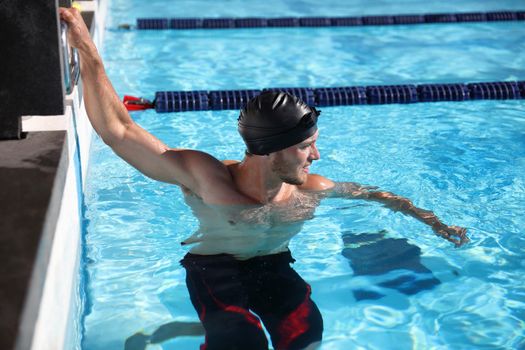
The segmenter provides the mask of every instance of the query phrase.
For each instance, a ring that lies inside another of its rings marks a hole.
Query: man
[[[257,313],[270,334],[274,349],[302,349],[321,341],[322,319],[318,309],[310,298],[310,286],[289,266],[293,259],[288,249],[288,242],[301,228],[304,221],[312,217],[315,208],[323,197],[332,195],[378,201],[392,209],[401,211],[429,225],[439,235],[459,246],[467,241],[465,228],[444,225],[432,212],[417,208],[408,199],[354,183],[336,183],[322,176],[309,173],[309,166],[321,156],[315,144],[319,135],[317,128],[318,111],[291,95],[280,92],[264,93],[251,100],[241,112],[238,126],[247,148],[243,161],[220,161],[208,154],[194,150],[170,148],[133,122],[114,90],[104,70],[103,63],[78,12],[73,9],[60,9],[61,18],[69,24],[69,42],[79,50],[85,105],[91,123],[104,142],[126,161],[150,178],[180,186],[187,202],[199,220],[199,231],[181,243],[194,245],[181,263],[187,270],[187,282],[193,304],[206,331],[206,349],[265,349],[268,344],[259,320],[251,311]]]

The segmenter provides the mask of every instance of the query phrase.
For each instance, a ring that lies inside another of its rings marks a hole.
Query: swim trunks
[[[246,260],[238,260],[229,254],[207,255],[197,255],[188,253],[181,262],[187,273],[186,280],[191,300],[206,331],[205,344],[201,345],[201,350],[234,349],[245,350],[268,349],[268,343],[262,327],[261,320],[270,335],[273,347],[277,350],[303,349],[310,344],[321,340],[323,328],[322,317],[316,305],[310,298],[311,292],[310,286],[289,265],[295,261],[289,252],[256,257]]]

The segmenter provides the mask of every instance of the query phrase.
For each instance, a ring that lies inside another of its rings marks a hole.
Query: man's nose
[[[315,144],[311,145],[311,150],[310,157],[312,160],[316,160],[320,159],[320,155],[319,151],[316,146],[317,145],[313,145]]]

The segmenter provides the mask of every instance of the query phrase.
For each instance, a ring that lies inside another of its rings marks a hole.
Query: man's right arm
[[[205,153],[191,150],[171,149],[158,139],[143,129],[133,121],[115,91],[105,71],[102,60],[78,11],[74,9],[68,9],[60,8],[60,17],[69,24],[69,42],[78,49],[81,63],[81,73],[83,84],[84,101],[87,113],[91,123],[98,134],[118,155],[147,176],[160,181],[182,185],[203,198],[201,194],[206,191],[202,186],[222,180],[228,181],[226,167],[216,159]]]

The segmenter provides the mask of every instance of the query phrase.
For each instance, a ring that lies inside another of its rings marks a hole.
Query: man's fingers
[[[459,247],[464,244],[469,242],[471,240],[466,236],[467,230],[468,229],[456,226],[449,226],[447,229],[440,231],[441,235],[446,239],[455,244],[456,247]],[[459,239],[457,239],[450,236],[453,235],[459,237]]]
[[[74,19],[73,15],[66,9],[64,8],[60,8],[60,13],[59,11],[60,17],[60,18],[66,22],[66,23],[71,24]]]
[[[459,247],[465,243],[466,243],[470,240],[466,237],[466,229],[455,226],[450,226],[445,229],[444,229],[437,231],[437,234],[448,241],[452,243],[457,247]],[[454,236],[458,236],[459,238],[460,239],[453,237]]]
[[[60,7],[59,9],[59,13],[61,17],[70,17],[73,16],[69,13],[69,9],[67,8]]]
[[[70,23],[77,19],[80,14],[77,9],[73,8],[66,8],[61,7],[59,10],[60,17],[66,21],[66,22]]]
[[[86,52],[94,50],[94,45],[89,34],[89,30],[88,30],[80,13],[77,9],[73,8],[59,8],[60,18],[65,21],[68,25],[68,34],[69,44],[73,47],[78,49],[82,52]]]
[[[449,230],[446,231],[448,231],[452,234],[462,237],[465,236],[467,231],[466,228],[461,227],[457,226],[449,226]]]
[[[462,238],[466,237],[466,232],[468,231],[464,228],[460,228],[459,232],[459,236]]]

